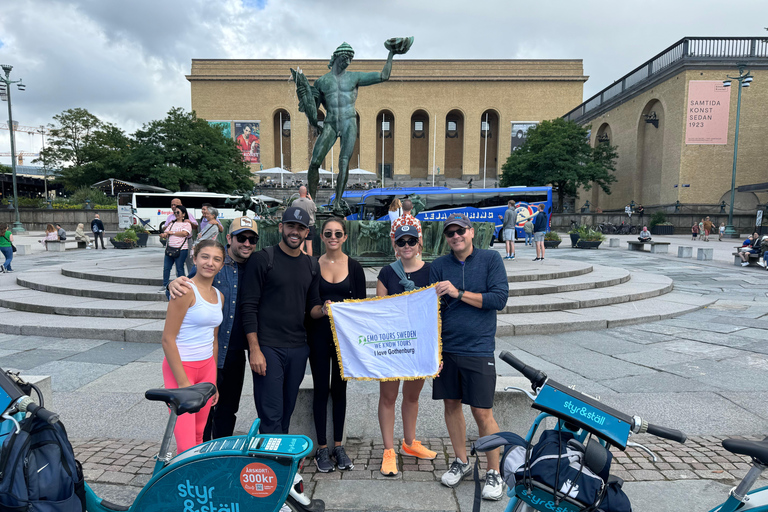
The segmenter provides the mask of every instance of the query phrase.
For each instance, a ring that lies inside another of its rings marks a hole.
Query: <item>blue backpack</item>
[[[4,439],[0,453],[0,510],[12,512],[85,512],[85,486],[81,467],[75,456],[63,425],[59,422],[52,425],[34,415],[30,415],[20,423],[21,429],[16,433],[12,433]]]

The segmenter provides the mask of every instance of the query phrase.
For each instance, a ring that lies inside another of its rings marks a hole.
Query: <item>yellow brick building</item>
[[[511,150],[513,122],[536,122],[561,116],[582,101],[584,77],[582,60],[409,60],[395,56],[390,81],[360,89],[356,105],[359,125],[358,143],[350,160],[350,166],[380,173],[383,155],[385,177],[399,181],[430,181],[434,169],[439,168],[438,181],[474,178],[475,186],[483,181],[483,168],[492,187]],[[297,172],[308,168],[315,136],[304,114],[299,112],[294,84],[289,80],[291,68],[301,67],[311,83],[327,71],[328,60],[210,60],[196,59],[187,78],[191,85],[191,105],[199,117],[212,121],[231,121],[235,137],[234,121],[260,121],[259,160],[264,169],[281,166],[281,157],[284,168]],[[353,60],[349,71],[382,71],[385,60]],[[339,142],[333,150],[336,163],[328,156],[322,168],[338,168]],[[260,164],[252,163],[253,171],[258,170]]]
[[[582,191],[577,201],[578,206],[589,200],[593,209],[621,209],[632,201],[645,207],[681,203],[688,205],[714,205],[724,201],[730,204],[730,196],[737,111],[738,81],[731,82],[727,116],[713,121],[722,124],[723,143],[692,143],[690,129],[701,119],[710,122],[713,116],[706,110],[698,111],[700,96],[690,88],[704,80],[722,92],[722,82],[729,76],[738,76],[740,63],[754,78],[749,87],[742,90],[736,183],[738,190],[734,204],[737,213],[753,212],[759,204],[768,203],[768,146],[765,141],[768,130],[768,44],[764,38],[684,38],[580,105],[565,116],[581,124],[592,126],[591,143],[607,142],[618,147],[617,179],[609,196],[596,187],[589,191]]]

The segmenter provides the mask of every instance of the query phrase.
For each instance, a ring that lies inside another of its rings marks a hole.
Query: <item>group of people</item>
[[[692,240],[696,240],[697,236],[703,241],[709,242],[709,235],[713,233],[715,224],[711,222],[709,215],[706,217],[701,219],[697,224],[695,221],[691,229],[692,235]],[[718,240],[721,241],[725,231],[725,224],[721,223],[718,231],[719,235]]]
[[[67,240],[67,233],[60,223],[53,224],[49,223],[46,227],[45,233],[45,237],[37,241],[44,245],[46,252],[48,249],[48,242],[54,242],[59,243]],[[95,249],[99,249],[99,241],[101,241],[102,249],[106,249],[103,236],[104,232],[104,225],[100,218],[99,214],[95,214],[93,219],[90,224],[90,228],[94,238]],[[74,233],[74,239],[78,242],[85,243],[87,248],[93,248],[90,238],[84,231],[84,223],[78,223]]]
[[[762,267],[768,269],[768,262],[766,262],[766,257],[768,257],[768,236],[761,236],[756,232],[744,239],[741,247],[738,251],[742,266],[749,266],[749,259],[752,254],[759,254],[757,264]]]
[[[518,218],[522,216],[526,219],[523,228],[525,236],[525,245],[534,245],[536,250],[536,258],[532,261],[543,261],[545,256],[544,238],[549,224],[547,215],[543,204],[537,205],[535,211],[529,216],[528,207],[511,200],[508,203],[508,207],[503,216],[499,214],[499,219],[502,220],[502,235],[506,245],[506,255],[503,259],[512,260],[515,258],[515,245],[516,229],[518,222]]]
[[[333,217],[324,221],[318,233],[326,251],[318,258],[303,251],[313,218],[303,208],[291,206],[281,215],[279,244],[253,253],[259,237],[257,224],[247,216],[234,219],[227,235],[227,248],[211,240],[199,242],[194,249],[192,272],[169,283],[170,302],[162,340],[166,358],[163,367],[166,387],[186,386],[205,381],[216,382],[218,392],[207,408],[176,423],[177,450],[182,451],[206,440],[230,436],[234,431],[246,367],[252,371],[254,400],[262,433],[287,433],[308,359],[314,382],[313,414],[317,440],[315,461],[319,471],[351,470],[354,466],[342,443],[346,413],[347,382],[343,381],[327,311],[331,302],[367,297],[363,266],[341,250],[348,236],[345,219]],[[431,265],[421,260],[422,244],[419,222],[409,213],[413,205],[404,200],[390,233],[397,259],[380,270],[376,285],[377,296],[397,294],[435,284],[442,308],[442,366],[432,385],[432,399],[443,401],[446,426],[456,456],[440,481],[453,488],[470,472],[462,404],[468,404],[482,436],[499,431],[492,412],[496,377],[494,354],[497,311],[506,307],[509,281],[499,253],[473,247],[474,230],[468,217],[454,213],[444,222],[443,234],[452,252],[435,260]],[[417,440],[417,416],[424,379],[403,381],[402,390],[403,439],[399,445],[400,455],[433,460],[437,454]],[[395,408],[401,381],[380,382],[378,414],[384,446],[380,471],[387,477],[399,473],[394,434]],[[490,452],[483,499],[501,499],[503,489],[497,452]],[[328,397],[332,400],[332,441],[326,431]],[[176,222],[185,223],[183,214]]]

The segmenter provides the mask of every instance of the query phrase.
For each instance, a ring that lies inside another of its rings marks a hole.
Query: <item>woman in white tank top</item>
[[[191,281],[193,293],[176,298],[169,302],[162,340],[162,345],[165,356],[163,363],[163,375],[166,388],[181,388],[202,382],[216,383],[218,347],[217,342],[218,328],[222,321],[223,296],[213,285],[214,278],[224,265],[225,247],[213,240],[204,240],[195,247],[193,260],[198,269]],[[174,432],[178,454],[201,443],[210,408],[218,401],[218,392],[199,412],[192,414],[181,414],[177,420]]]

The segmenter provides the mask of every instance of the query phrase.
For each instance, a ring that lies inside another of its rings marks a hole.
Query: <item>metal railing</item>
[[[745,59],[751,61],[758,59],[768,59],[768,39],[757,37],[738,38],[724,37],[685,37],[630,72],[612,84],[591,97],[563,116],[564,119],[576,121],[605,103],[623,94],[637,89],[670,67],[681,62],[696,62],[719,61],[726,59]]]

